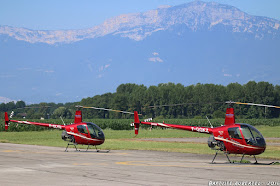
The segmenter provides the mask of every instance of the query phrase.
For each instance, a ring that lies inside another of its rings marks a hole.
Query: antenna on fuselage
[[[66,126],[65,122],[64,122],[62,117],[60,115],[60,118],[62,121],[65,127],[65,124]]]
[[[213,126],[207,116],[206,117],[211,127],[212,129],[213,127]]]

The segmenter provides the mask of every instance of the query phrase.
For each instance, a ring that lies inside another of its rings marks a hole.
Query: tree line
[[[271,84],[267,82],[259,82],[251,81],[243,85],[236,83],[227,84],[227,86],[214,84],[200,84],[185,86],[179,83],[162,83],[155,86],[146,86],[129,83],[119,85],[114,93],[107,93],[82,99],[80,102],[61,104],[63,103],[44,103],[28,105],[28,109],[23,101],[12,103],[0,104],[0,112],[15,110],[16,117],[37,118],[58,118],[61,116],[65,118],[73,118],[76,110],[75,105],[99,107],[133,112],[135,110],[147,117],[172,119],[170,118],[203,118],[207,116],[210,118],[225,118],[225,110],[228,105],[224,103],[229,100],[241,102],[259,103],[269,105],[280,105],[280,86]],[[257,118],[279,118],[280,109],[241,105],[234,105],[235,110],[237,117],[246,119]],[[83,117],[86,118],[132,118],[133,116],[125,114],[100,110],[87,109],[83,109]]]

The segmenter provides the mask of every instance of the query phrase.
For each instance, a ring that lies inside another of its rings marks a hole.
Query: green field
[[[141,141],[136,139],[143,138],[172,138],[203,137],[207,138],[209,135],[198,133],[194,133],[185,131],[169,129],[162,129],[158,128],[151,131],[146,129],[140,128],[139,134],[135,139],[134,130],[117,130],[105,129],[104,131],[106,139],[105,143],[98,147],[102,149],[119,150],[155,150],[160,151],[179,152],[190,153],[211,154],[216,153],[208,147],[207,142],[203,143],[170,142]],[[61,131],[57,130],[48,130],[44,131],[36,131],[14,132],[0,132],[0,143],[12,143],[23,144],[40,145],[47,146],[66,147],[67,143],[61,139]],[[258,128],[265,138],[276,138],[266,142],[276,142],[280,143],[280,126],[275,127],[265,126],[258,126]],[[259,156],[265,158],[280,159],[280,146],[269,146],[268,144],[266,151]],[[78,148],[86,148],[86,146],[79,145]]]

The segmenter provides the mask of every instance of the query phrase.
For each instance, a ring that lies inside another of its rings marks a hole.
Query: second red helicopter
[[[64,140],[68,142],[68,144],[65,150],[66,152],[67,150],[69,145],[74,145],[77,151],[76,145],[79,144],[84,145],[88,145],[87,150],[88,150],[90,146],[94,146],[98,152],[99,151],[96,146],[99,145],[103,144],[105,140],[105,136],[103,132],[100,127],[93,123],[89,122],[83,122],[82,119],[82,112],[79,110],[77,110],[75,116],[74,123],[69,125],[63,125],[55,124],[43,123],[26,121],[12,120],[9,118],[7,112],[5,112],[5,130],[8,130],[9,124],[11,122],[17,123],[21,124],[34,125],[51,128],[63,130],[61,137]]]
[[[135,134],[138,135],[139,129],[140,124],[170,128],[184,130],[195,132],[204,133],[210,135],[208,139],[208,146],[212,149],[217,151],[212,161],[213,164],[218,152],[219,151],[223,151],[227,157],[229,162],[232,163],[227,154],[239,154],[243,155],[241,161],[245,155],[253,155],[257,163],[255,155],[258,155],[264,152],[266,148],[266,143],[264,138],[262,134],[254,127],[248,124],[236,123],[235,118],[234,108],[232,108],[232,104],[242,104],[253,105],[278,108],[277,106],[257,104],[249,103],[231,102],[227,102],[230,106],[226,111],[225,120],[224,124],[219,127],[207,127],[191,126],[171,124],[164,123],[159,123],[147,121],[140,121],[138,114],[135,110],[134,115],[134,123],[131,125],[134,126]]]

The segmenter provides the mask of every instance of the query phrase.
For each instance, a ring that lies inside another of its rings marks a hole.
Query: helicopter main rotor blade
[[[197,102],[195,103],[185,103],[173,104],[159,105],[152,105],[147,107],[151,108],[164,107],[178,106],[185,105],[193,105],[208,104],[220,104],[225,102]]]
[[[176,106],[178,106],[190,104],[199,104],[197,103],[182,103],[180,104],[173,104],[165,105],[161,105],[147,106],[151,108],[163,107]]]
[[[135,114],[132,112],[125,111],[119,110],[117,110],[105,108],[92,107],[80,106],[75,106],[77,107],[89,109],[101,110],[110,111],[122,113],[129,114]],[[139,115],[141,115],[140,113]]]
[[[245,105],[258,106],[266,107],[275,108],[280,108],[280,106],[269,105],[261,104],[249,103],[235,102],[230,101],[225,103],[232,103],[241,105]]]
[[[18,109],[30,109],[34,108],[34,109],[38,108],[42,109],[40,108],[49,108],[52,106],[33,106],[35,107],[31,106],[25,106],[27,107],[17,108]]]

